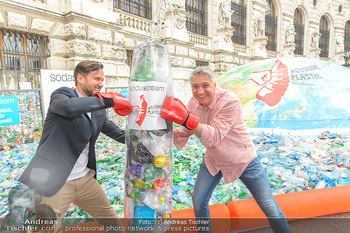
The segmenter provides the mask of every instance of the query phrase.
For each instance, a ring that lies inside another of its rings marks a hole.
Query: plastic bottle
[[[325,188],[327,184],[328,183],[324,180],[320,180],[315,187],[315,189],[318,189]]]

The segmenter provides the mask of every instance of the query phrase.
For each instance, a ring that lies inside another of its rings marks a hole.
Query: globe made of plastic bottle
[[[172,155],[172,133],[173,123],[160,117],[160,114],[165,98],[172,95],[172,82],[170,62],[167,46],[153,41],[148,41],[137,46],[133,53],[132,69],[128,95],[129,100],[132,106],[132,112],[127,116],[126,135],[126,141],[127,149],[125,171],[125,178],[124,213],[125,217],[129,219],[129,223],[135,226],[138,224],[137,218],[147,218],[148,220],[165,219],[171,216],[172,184],[172,173],[173,168]],[[149,226],[153,226],[154,222]]]

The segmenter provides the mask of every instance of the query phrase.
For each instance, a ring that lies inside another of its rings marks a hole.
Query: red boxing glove
[[[132,107],[129,101],[122,95],[118,93],[108,92],[109,93],[102,92],[98,92],[94,95],[98,97],[99,97],[102,102],[106,105],[106,108],[113,107],[115,111],[118,115],[124,116],[128,115],[132,111]]]
[[[182,125],[188,129],[192,130],[196,128],[200,120],[198,116],[188,111],[184,104],[178,99],[174,97],[167,97],[165,101],[162,108],[161,115],[162,118],[167,119],[171,121]]]

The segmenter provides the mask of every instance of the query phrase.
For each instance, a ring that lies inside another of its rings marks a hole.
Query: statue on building
[[[172,9],[185,9],[185,0],[170,0],[165,2],[167,3],[165,4],[168,4],[168,7]]]
[[[321,36],[321,33],[317,32],[319,31],[314,31],[311,36],[311,49],[318,49],[319,47],[319,40]]]
[[[292,24],[289,24],[286,28],[286,44],[294,44],[295,40],[295,33],[296,35],[294,27]]]
[[[111,0],[106,0],[105,3],[107,7],[108,10],[113,10],[113,1]],[[100,0],[102,1],[104,0]]]
[[[336,52],[338,53],[340,53],[344,52],[344,39],[342,35],[340,34],[338,34],[336,38]]]
[[[185,28],[186,18],[182,16],[184,15],[175,15],[175,24],[176,28],[180,29],[184,29]]]
[[[158,18],[159,16],[163,22],[158,34],[161,39],[168,42],[175,39],[187,42],[189,41],[189,35],[186,28],[186,23],[187,13],[185,9],[185,0],[169,0],[164,2],[165,6],[164,7],[164,12],[159,14]],[[159,8],[163,9],[163,6]]]
[[[261,14],[257,16],[256,16],[254,20],[254,33],[255,37],[260,38],[265,36],[265,22],[264,18]]]
[[[266,51],[267,40],[264,40],[260,42],[260,47],[259,45],[260,50],[264,51],[265,49]]]
[[[218,15],[219,13],[218,22],[219,20],[219,25],[224,28],[232,26],[231,25],[231,16],[233,12],[231,9],[230,5],[225,1],[223,2],[221,2],[219,6],[219,10]]]
[[[167,13],[166,14],[167,16],[173,18],[175,27],[178,29],[182,29],[185,27],[186,19],[186,15],[184,18],[184,15],[182,11],[185,11],[185,0],[170,0],[165,2],[166,10]],[[164,24],[163,27],[165,26]]]

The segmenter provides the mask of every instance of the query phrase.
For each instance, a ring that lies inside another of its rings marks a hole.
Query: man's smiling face
[[[193,76],[191,85],[193,97],[198,100],[200,104],[204,107],[208,107],[212,100],[213,100],[216,88],[216,83],[213,82],[207,74],[202,74],[204,75]]]

